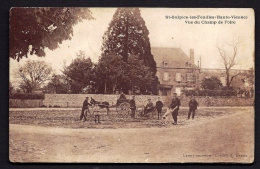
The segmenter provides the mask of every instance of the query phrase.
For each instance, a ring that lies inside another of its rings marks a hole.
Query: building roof
[[[168,63],[168,67],[178,68],[183,67],[187,67],[186,64],[187,62],[191,64],[191,66],[197,68],[197,66],[191,61],[190,57],[187,56],[187,54],[185,54],[181,48],[177,48],[159,47],[151,47],[151,53],[153,54],[155,62],[156,62],[158,68],[163,66],[163,62],[167,61]]]

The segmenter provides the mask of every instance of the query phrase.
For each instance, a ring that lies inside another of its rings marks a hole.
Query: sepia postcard
[[[255,132],[255,116],[254,104],[255,96],[255,15],[253,9],[245,8],[122,8],[27,7],[14,7],[10,9],[9,44],[10,77],[9,84],[9,162],[74,163],[254,163]]]

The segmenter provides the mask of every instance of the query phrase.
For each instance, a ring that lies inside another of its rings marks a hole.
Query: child
[[[94,115],[95,123],[101,123],[100,120],[100,108],[97,103],[96,105],[95,103],[93,110]]]

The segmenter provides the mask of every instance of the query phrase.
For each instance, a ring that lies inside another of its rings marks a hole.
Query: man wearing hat
[[[181,105],[180,101],[177,97],[177,93],[175,93],[174,92],[173,97],[171,104],[170,104],[169,108],[173,110],[172,115],[174,121],[175,122],[171,124],[176,125],[177,125],[177,119],[179,107]]]
[[[192,96],[190,101],[189,104],[189,108],[188,119],[186,120],[190,119],[190,116],[192,112],[192,119],[194,119],[195,111],[197,109],[198,103],[195,99],[194,96]]]
[[[151,99],[148,99],[148,102],[144,109],[144,116],[147,116],[148,113],[154,110],[154,106],[152,102],[151,103]]]
[[[130,102],[131,116],[131,118],[135,118],[136,105],[135,100],[135,96],[132,96],[132,100],[131,98]]]
[[[81,114],[80,116],[80,120],[82,120],[83,117],[85,122],[86,121],[86,117],[84,113],[85,110],[89,111],[89,110],[88,106],[92,105],[88,102],[88,98],[90,97],[86,97],[83,103]]]
[[[158,119],[159,121],[159,116],[161,116],[162,109],[163,105],[162,100],[161,102],[160,97],[158,97],[158,101],[156,103],[156,107],[158,114]]]

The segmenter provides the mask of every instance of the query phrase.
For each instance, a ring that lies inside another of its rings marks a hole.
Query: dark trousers
[[[89,111],[89,109],[87,108],[82,108],[81,115],[80,114],[80,119],[81,121],[83,117],[84,119],[85,121],[86,119],[86,117],[84,113],[85,110]]]
[[[135,114],[136,108],[131,108],[131,118],[135,118]]]
[[[162,109],[158,108],[160,109],[157,109],[158,115],[158,120],[161,115]]]
[[[173,111],[172,114],[173,119],[175,123],[177,123],[178,109],[177,109]]]
[[[195,113],[195,109],[189,109],[188,118],[189,119],[192,112],[192,119],[194,119]]]

